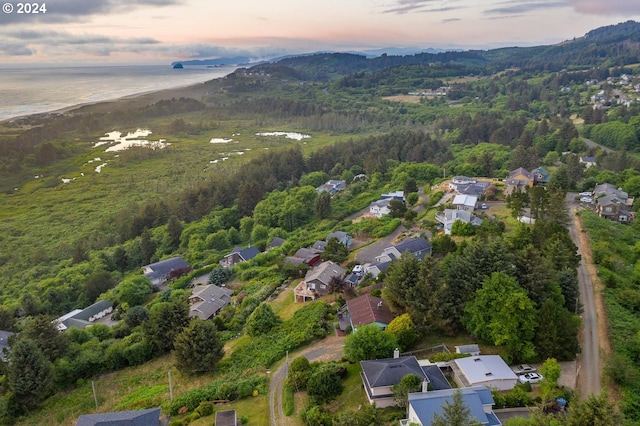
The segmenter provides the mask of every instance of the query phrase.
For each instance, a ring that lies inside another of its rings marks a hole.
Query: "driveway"
[[[286,378],[288,365],[286,361],[281,363],[272,376],[271,381],[269,394],[271,421],[271,426],[291,426],[299,424],[299,419],[285,416],[283,408],[283,391],[284,381]],[[298,351],[289,355],[288,360],[290,361],[299,356],[304,356],[311,362],[320,361],[318,362],[336,361],[340,360],[343,354],[344,337],[336,336],[330,336]]]
[[[371,263],[375,262],[375,258],[382,253],[384,249],[391,246],[393,242],[400,233],[406,231],[406,227],[400,226],[387,236],[359,249],[355,256],[357,261],[362,264],[367,263]]]

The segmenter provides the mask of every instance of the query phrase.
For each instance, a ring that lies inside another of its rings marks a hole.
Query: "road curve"
[[[585,253],[590,258],[589,247],[580,237],[579,232],[583,232],[578,218],[573,209],[574,205],[573,200],[576,195],[575,193],[567,193],[567,206],[572,215],[568,228],[571,239],[578,248],[582,258],[578,269],[579,297],[583,307],[581,337],[581,352],[576,362],[577,388],[584,399],[591,394],[598,395],[601,390],[601,374],[599,328],[595,301],[594,290],[590,274],[585,261]]]
[[[344,337],[334,336],[329,336],[301,350],[289,355],[289,361],[299,356],[305,356],[310,362],[319,361],[339,361],[343,354],[343,347]],[[271,424],[273,426],[286,426],[290,423],[289,418],[284,415],[283,404],[283,391],[284,381],[287,375],[287,363],[285,359],[278,367],[272,376],[270,386],[269,397]]]

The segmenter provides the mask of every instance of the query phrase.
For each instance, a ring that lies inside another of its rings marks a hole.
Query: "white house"
[[[369,207],[369,211],[372,216],[376,218],[380,218],[390,213],[390,203],[394,198],[388,198],[386,199],[382,199],[371,203]]]
[[[463,358],[455,359],[451,365],[454,373],[454,379],[459,387],[466,387],[482,385],[488,387],[492,387],[501,390],[510,390],[516,385],[518,380],[516,375],[499,355],[482,355]]]
[[[446,235],[451,234],[452,226],[456,221],[460,221],[464,223],[470,223],[475,226],[480,226],[483,220],[475,216],[470,212],[466,210],[445,209],[443,213],[436,213],[435,219],[443,225],[444,231]]]
[[[472,195],[461,194],[457,194],[454,198],[452,204],[456,210],[463,210],[471,212],[471,211],[475,210],[477,203],[479,197]]]

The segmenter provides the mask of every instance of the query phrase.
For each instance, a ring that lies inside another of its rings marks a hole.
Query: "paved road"
[[[283,404],[283,387],[287,372],[287,363],[283,362],[272,375],[269,394],[271,421],[271,426],[285,426],[297,424],[294,420],[284,415]],[[319,361],[323,362],[340,360],[343,354],[343,346],[344,338],[337,336],[331,336],[317,342],[295,353],[289,355],[289,361],[299,356],[304,355],[311,362]]]
[[[598,395],[601,390],[601,376],[599,329],[593,286],[590,274],[585,261],[585,256],[590,249],[580,237],[579,219],[573,212],[575,193],[567,193],[567,203],[571,216],[571,220],[568,227],[571,238],[576,245],[582,257],[578,270],[579,290],[580,300],[583,306],[582,321],[582,343],[581,353],[577,361],[577,387],[580,391],[583,398],[591,394]]]
[[[614,150],[610,148],[606,147],[586,138],[582,138],[586,145],[590,148],[596,148],[601,149],[608,153],[610,153],[614,152]]]

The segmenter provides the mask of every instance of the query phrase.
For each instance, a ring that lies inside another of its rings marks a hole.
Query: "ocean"
[[[232,66],[224,66],[211,68],[203,67],[186,67],[182,69],[174,69],[169,65],[140,65],[138,66],[93,66],[71,67],[48,67],[0,68],[0,121],[20,116],[53,111],[81,104],[99,102],[147,92],[185,86],[223,77],[233,72],[238,67]]]

